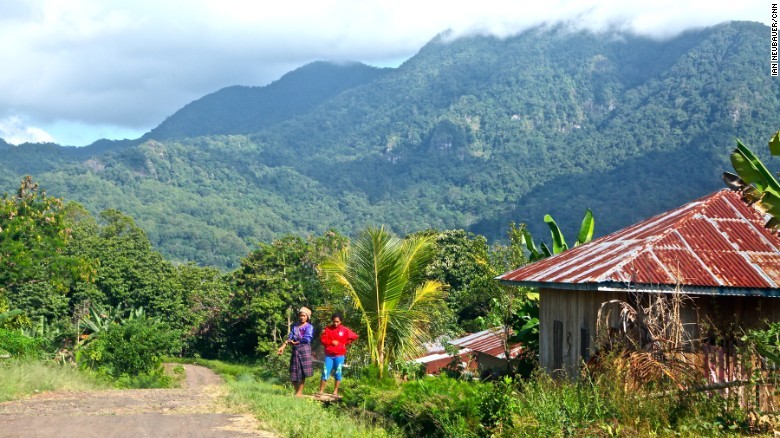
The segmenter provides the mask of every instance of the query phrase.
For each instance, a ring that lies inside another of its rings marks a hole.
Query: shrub
[[[508,377],[504,377],[504,379],[493,384],[482,393],[481,399],[479,405],[479,410],[481,422],[480,429],[481,434],[487,436],[502,436],[510,433],[515,423],[515,417],[519,408],[518,397],[514,381]]]
[[[356,408],[361,412],[371,411],[383,415],[387,415],[388,405],[401,391],[401,389],[394,379],[385,376],[381,379],[369,377],[349,381],[346,385],[341,387],[340,392],[342,396],[344,404],[352,408]]]
[[[5,354],[10,354],[10,356],[20,358],[39,358],[45,355],[46,342],[42,339],[28,337],[19,332],[14,330],[0,329],[0,355]]]
[[[180,349],[180,337],[178,332],[170,330],[168,325],[148,318],[136,318],[125,322],[121,325],[117,324],[111,325],[109,329],[102,332],[90,343],[79,352],[77,359],[81,365],[87,367],[114,378],[118,378],[124,375],[131,377],[156,374],[161,375],[162,356],[174,353]]]
[[[290,375],[289,368],[289,353],[284,354],[286,355],[281,356],[274,354],[269,355],[262,361],[258,363],[254,370],[254,374],[266,381],[272,381],[276,383],[285,383],[289,382]],[[315,368],[315,376],[318,376],[317,371]]]
[[[389,403],[388,413],[398,425],[403,427],[408,435],[417,436],[456,436],[473,435],[475,431],[479,430],[480,416],[479,402],[480,398],[479,393],[485,389],[486,384],[464,381],[440,376],[438,377],[411,381],[403,384],[401,393]]]

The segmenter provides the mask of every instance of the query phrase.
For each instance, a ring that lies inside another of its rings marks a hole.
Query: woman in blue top
[[[291,330],[286,341],[277,351],[280,356],[283,352],[287,344],[292,345],[292,352],[290,362],[290,377],[295,389],[295,396],[303,396],[302,392],[305,384],[305,378],[313,375],[313,370],[311,352],[311,342],[313,338],[313,327],[310,322],[311,314],[311,310],[303,306],[299,312],[300,322],[294,325]]]

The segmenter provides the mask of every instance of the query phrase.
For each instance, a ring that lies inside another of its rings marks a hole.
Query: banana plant
[[[530,254],[529,261],[534,262],[560,253],[569,249],[563,234],[557,224],[548,213],[543,219],[550,229],[552,238],[552,252],[544,242],[540,242],[540,249],[536,247],[530,232],[526,229],[523,230],[523,240]],[[574,245],[575,247],[591,241],[593,237],[595,226],[595,221],[591,210],[587,209]]]
[[[54,341],[63,335],[62,330],[58,327],[48,324],[44,316],[39,316],[36,321],[36,322],[28,326],[20,328],[20,332],[24,335],[30,338],[43,339],[50,341]]]
[[[89,309],[89,314],[82,317],[79,321],[79,325],[92,334],[97,334],[104,331],[107,331],[113,323],[117,323],[122,320],[123,315],[126,313],[121,304],[115,307],[116,308],[110,307],[106,308],[100,305],[93,304]]]
[[[0,328],[13,329],[20,328],[25,325],[28,321],[24,318],[24,314],[22,310],[18,309],[13,309],[15,310],[0,311]]]
[[[737,140],[737,147],[730,156],[736,175],[729,172],[724,172],[723,179],[729,187],[740,191],[748,202],[753,203],[766,213],[772,216],[765,226],[776,229],[780,229],[780,184],[772,174],[752,151]],[[780,130],[768,142],[770,153],[774,156],[780,155]]]

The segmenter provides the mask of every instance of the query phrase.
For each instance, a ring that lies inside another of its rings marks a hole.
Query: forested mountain
[[[91,211],[116,208],[131,215],[168,257],[232,268],[254,243],[289,233],[321,232],[331,227],[348,234],[368,224],[386,224],[401,234],[428,228],[465,228],[496,238],[504,233],[510,221],[526,222],[539,237],[544,230],[543,215],[550,212],[569,234],[589,206],[594,211],[600,235],[718,189],[736,137],[751,145],[762,145],[780,126],[780,86],[768,75],[766,25],[735,21],[660,41],[624,34],[573,33],[562,29],[534,29],[507,39],[479,36],[450,40],[443,34],[397,69],[318,63],[301,68],[265,88],[230,87],[189,104],[138,141],[101,143],[82,149],[60,148],[54,145],[25,145],[7,148],[0,144],[0,182],[5,190],[14,190],[23,174],[30,173],[52,194],[81,202]]]
[[[143,138],[166,139],[207,135],[234,134],[247,134],[259,131],[282,121],[305,115],[321,103],[339,94],[344,91],[374,80],[390,70],[376,68],[357,63],[342,64],[338,65],[325,62],[314,62],[288,73],[277,81],[264,87],[232,86],[221,90],[190,103],[178,111],[149,133]]]

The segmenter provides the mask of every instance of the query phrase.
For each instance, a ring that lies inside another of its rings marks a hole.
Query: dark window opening
[[[553,323],[553,370],[557,370],[562,369],[563,365],[563,325],[562,321],[554,320]]]
[[[590,350],[589,352],[590,344],[589,332],[586,328],[581,328],[580,333],[580,351],[581,359],[586,362],[590,359]]]

